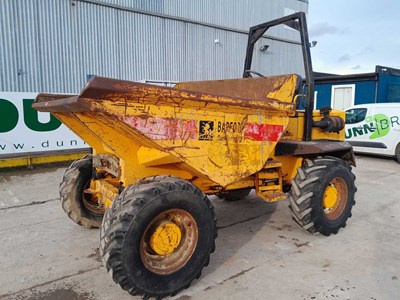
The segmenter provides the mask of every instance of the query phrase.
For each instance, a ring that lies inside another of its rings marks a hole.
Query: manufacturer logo
[[[214,136],[214,121],[202,121],[201,119],[199,126],[199,140],[204,140],[209,141],[213,140]]]

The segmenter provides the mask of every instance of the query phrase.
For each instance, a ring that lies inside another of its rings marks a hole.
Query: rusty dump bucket
[[[199,187],[217,185],[225,187],[262,169],[288,124],[289,117],[295,113],[294,101],[301,79],[296,74],[264,78],[254,78],[180,83],[173,88],[163,87],[113,79],[94,77],[82,91],[79,96],[68,97],[61,95],[40,94],[32,106],[39,111],[52,113],[93,148],[94,153],[112,154],[118,157],[121,170],[120,178],[125,185],[133,183],[140,178],[153,175],[168,174],[195,181]]]

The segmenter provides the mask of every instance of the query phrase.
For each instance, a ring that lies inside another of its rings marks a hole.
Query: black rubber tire
[[[313,159],[305,159],[302,167],[298,169],[298,173],[292,181],[292,187],[288,195],[290,203],[289,206],[294,221],[303,228],[312,233],[318,232],[324,235],[337,234],[340,228],[345,227],[347,219],[351,217],[351,212],[352,208],[355,203],[354,196],[356,191],[355,182],[355,176],[351,171],[351,167],[342,160],[335,157],[324,157]],[[328,218],[324,212],[323,201],[324,193],[327,186],[335,178],[342,178],[347,186],[347,197],[344,202],[343,211],[333,220]]]
[[[253,188],[244,188],[242,189],[227,191],[223,193],[217,196],[227,201],[236,201],[241,200],[247,196],[248,196],[252,189]]]
[[[87,228],[99,228],[103,218],[103,214],[91,211],[84,205],[84,189],[86,188],[92,177],[93,170],[92,163],[92,155],[88,155],[73,162],[66,170],[60,184],[60,198],[63,210],[67,213],[68,217],[76,223]]]
[[[398,144],[397,145],[395,149],[395,159],[399,164],[400,162],[400,143]]]
[[[100,233],[100,252],[104,265],[115,282],[124,290],[133,295],[140,295],[144,298],[154,297],[158,299],[171,295],[175,295],[181,290],[189,287],[193,280],[200,277],[202,269],[209,264],[210,255],[215,249],[215,239],[217,235],[216,219],[213,206],[205,194],[188,181],[170,176],[158,176],[144,179],[134,185],[126,187],[119,197],[113,203],[111,207],[105,214]],[[159,214],[170,209],[180,209],[190,213],[196,222],[198,229],[198,240],[192,255],[183,267],[168,275],[159,275],[147,269],[141,259],[140,248],[142,236],[150,222]]]

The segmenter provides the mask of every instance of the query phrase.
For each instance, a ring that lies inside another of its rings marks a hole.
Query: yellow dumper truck
[[[62,207],[73,221],[86,227],[101,227],[100,252],[105,266],[115,282],[132,295],[160,298],[175,294],[190,285],[193,279],[198,278],[215,248],[214,240],[217,236],[216,217],[208,195],[217,195],[228,200],[244,197],[253,189],[259,197],[269,202],[287,199],[294,221],[306,230],[328,235],[337,233],[351,215],[356,188],[351,166],[355,164],[352,148],[344,139],[344,112],[326,108],[313,112],[314,83],[307,30],[304,13],[298,13],[250,28],[243,78],[236,79],[180,83],[171,88],[113,79],[94,77],[78,96],[39,94],[33,105],[34,109],[52,113],[93,148],[93,153],[73,162],[65,172],[60,188]],[[285,24],[300,32],[306,75],[304,80],[295,74],[266,77],[250,69],[255,42],[270,28],[280,24]]]

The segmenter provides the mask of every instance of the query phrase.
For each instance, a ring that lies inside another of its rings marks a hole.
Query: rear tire
[[[60,198],[63,210],[67,213],[68,217],[76,223],[87,228],[96,228],[100,227],[105,210],[98,206],[95,200],[92,202],[89,194],[85,194],[84,191],[88,186],[92,177],[93,172],[92,159],[92,155],[88,155],[73,162],[65,172],[60,187]]]
[[[351,171],[351,167],[342,160],[334,157],[325,157],[312,160],[306,158],[302,167],[298,169],[298,173],[292,181],[292,187],[290,193],[288,193],[290,203],[289,207],[291,211],[293,219],[296,223],[309,232],[319,232],[327,236],[331,234],[336,234],[340,228],[345,227],[347,219],[351,217],[351,211],[354,204],[355,204],[354,197],[356,190],[355,183],[355,176]]]
[[[167,296],[174,295],[184,288],[188,288],[193,280],[200,277],[203,267],[208,266],[210,254],[216,249],[214,241],[217,236],[216,220],[212,204],[202,191],[189,182],[175,177],[167,176],[157,176],[150,178],[144,179],[132,186],[128,186],[114,202],[106,214],[102,224],[100,242],[100,251],[105,267],[115,282],[123,289],[133,295],[140,295],[144,298],[154,297],[160,299]],[[161,235],[168,238],[160,239]],[[169,225],[169,229],[164,228]]]
[[[395,151],[395,159],[399,164],[400,162],[400,143],[398,144],[397,145]]]

